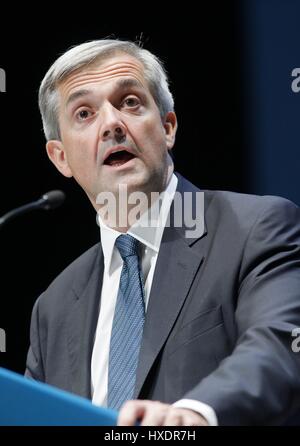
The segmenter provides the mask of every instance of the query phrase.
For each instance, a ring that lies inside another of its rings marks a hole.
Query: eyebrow
[[[117,83],[117,88],[123,89],[132,88],[142,88],[142,86],[137,80],[133,79],[120,79]],[[92,91],[88,89],[81,89],[71,94],[68,99],[66,103],[66,107],[67,107],[73,102],[78,99],[88,95],[92,93]]]
[[[66,103],[66,107],[67,107],[73,102],[79,98],[86,96],[90,94],[91,94],[91,90],[83,89],[75,92],[70,95]]]
[[[143,87],[142,86],[141,83],[134,79],[124,78],[126,79],[121,79],[117,82],[117,86],[120,88],[124,89],[132,87],[139,88]]]

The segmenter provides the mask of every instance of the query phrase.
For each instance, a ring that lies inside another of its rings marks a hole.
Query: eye
[[[92,112],[90,110],[86,109],[82,109],[78,111],[75,116],[76,116],[76,119],[80,120],[78,121],[83,121],[89,118],[92,114]]]
[[[134,108],[140,105],[140,102],[138,98],[134,96],[128,96],[130,97],[126,97],[122,103],[122,105],[123,107]]]

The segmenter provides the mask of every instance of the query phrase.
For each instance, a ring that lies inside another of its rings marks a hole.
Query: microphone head
[[[46,193],[41,197],[41,207],[46,210],[54,209],[60,206],[64,201],[66,197],[65,193],[63,191],[59,190],[54,190]]]

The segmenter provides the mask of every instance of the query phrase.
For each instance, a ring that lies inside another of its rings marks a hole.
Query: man
[[[174,174],[170,153],[175,141],[177,122],[165,72],[155,56],[131,42],[101,40],[83,44],[69,50],[56,61],[45,76],[40,89],[40,102],[49,158],[63,175],[74,178],[84,190],[98,214],[101,242],[86,252],[63,272],[36,302],[32,315],[31,338],[26,375],[89,398],[97,404],[120,409],[119,424],[170,425],[283,424],[296,413],[300,405],[300,356],[292,350],[292,330],[300,326],[300,211],[295,205],[281,198],[249,196],[225,192],[201,191],[178,174]],[[138,217],[134,208],[136,193],[142,199]],[[154,209],[154,225],[150,224],[149,214]],[[196,230],[191,232],[191,222],[195,222]]]

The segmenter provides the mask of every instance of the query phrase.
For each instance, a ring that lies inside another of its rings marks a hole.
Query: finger
[[[141,421],[141,426],[163,426],[169,407],[169,406],[162,403],[156,402],[158,403],[153,403],[148,405]]]
[[[207,422],[201,415],[191,410],[175,408],[171,408],[166,417],[164,426],[206,426]]]
[[[136,424],[139,419],[143,418],[147,405],[147,401],[139,400],[130,400],[132,401],[127,401],[121,408],[119,413],[117,425],[120,426],[132,426],[136,425]]]
[[[183,421],[182,416],[179,410],[177,409],[173,409],[171,408],[168,412],[163,425],[166,426],[182,426]]]

